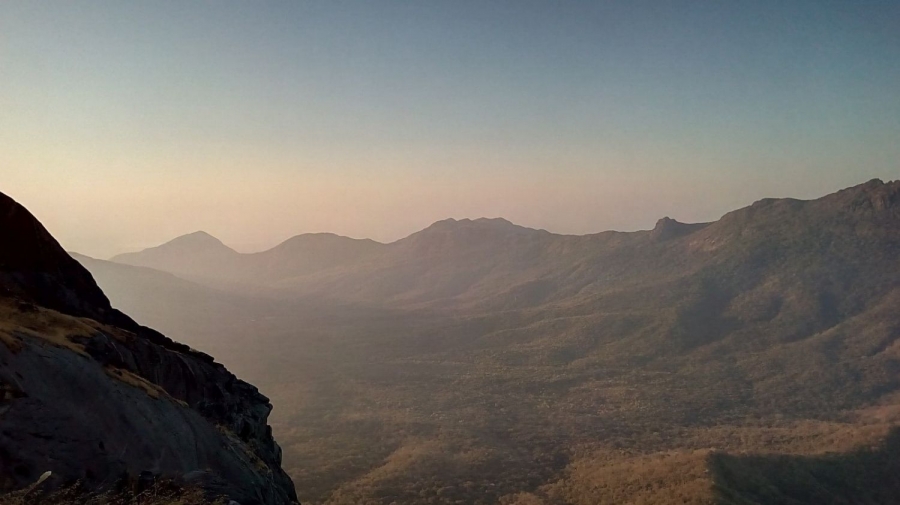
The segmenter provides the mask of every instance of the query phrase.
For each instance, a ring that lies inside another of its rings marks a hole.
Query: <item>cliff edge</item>
[[[273,406],[255,387],[240,380],[210,357],[138,324],[113,308],[88,271],[72,258],[26,209],[0,192],[0,492],[14,491],[37,481],[46,471],[52,472],[52,485],[66,485],[79,481],[88,490],[109,489],[128,479],[162,478],[202,488],[212,496],[223,496],[245,505],[279,505],[297,503],[293,485],[281,467],[281,452],[266,421]]]

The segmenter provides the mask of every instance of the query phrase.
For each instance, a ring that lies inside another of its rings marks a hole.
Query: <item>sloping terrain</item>
[[[87,270],[65,252],[32,215],[8,197],[0,194],[0,390],[0,491],[13,491],[35,483],[44,472],[51,472],[50,488],[78,483],[87,491],[113,489],[132,479],[161,478],[204,489],[212,496],[224,495],[245,504],[278,505],[296,502],[292,483],[280,467],[281,452],[266,421],[273,406],[256,388],[236,378],[212,358],[140,325],[112,307]]]
[[[254,281],[278,300],[231,319],[235,328],[201,344],[260,386],[280,406],[271,422],[285,448],[285,467],[309,503],[764,503],[753,482],[767,482],[790,503],[820,503],[810,491],[823,477],[797,478],[797,490],[755,467],[767,461],[852,461],[860,451],[883,442],[896,424],[900,373],[900,261],[900,183],[876,180],[811,201],[770,198],[730,213],[713,223],[690,225],[664,218],[650,231],[567,237],[520,227],[502,220],[442,221],[414,235],[316,272]],[[850,497],[863,481],[829,476],[834,492]],[[251,358],[240,345],[249,334],[256,352]],[[892,483],[880,478],[877,493],[890,493]],[[849,466],[827,463],[839,473]],[[218,286],[229,277],[220,271]]]

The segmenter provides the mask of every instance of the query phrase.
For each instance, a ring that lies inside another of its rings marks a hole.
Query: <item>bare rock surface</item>
[[[215,495],[224,495],[244,505],[283,505],[297,502],[292,483],[281,468],[281,452],[266,421],[273,406],[255,387],[238,379],[210,357],[138,324],[114,308],[86,270],[68,255],[34,217],[13,200],[0,193],[0,492],[17,489],[32,483],[49,470],[60,483],[80,481],[95,489],[113,486],[124,479],[152,475],[201,486]]]

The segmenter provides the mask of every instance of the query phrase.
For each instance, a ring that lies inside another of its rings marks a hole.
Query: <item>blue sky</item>
[[[737,2],[498,2],[269,2],[62,2],[2,2],[0,13],[0,189],[30,207],[69,248],[100,256],[143,247],[201,228],[244,250],[261,249],[297,233],[321,230],[391,241],[445,217],[503,216],[520,224],[568,233],[649,228],[663,214],[687,221],[715,219],[727,211],[767,196],[813,197],[873,178],[900,179],[900,2],[847,1]]]

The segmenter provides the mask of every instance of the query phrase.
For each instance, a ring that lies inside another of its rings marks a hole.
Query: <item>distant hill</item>
[[[223,286],[272,285],[283,279],[313,274],[362,261],[379,250],[384,245],[370,240],[358,240],[327,233],[304,234],[293,237],[267,251],[248,254],[241,254],[226,246],[219,240],[204,232],[196,232],[175,239],[159,246],[134,253],[116,255],[111,261],[118,263],[151,268],[176,274],[185,278]]]
[[[264,283],[276,283],[280,280],[316,274],[320,272],[363,262],[375,255],[383,248],[383,244],[367,239],[354,239],[327,233],[315,233],[295,236],[267,251],[246,255],[241,275],[246,282],[256,281]]]
[[[188,277],[204,278],[213,279],[221,276],[221,272],[229,272],[238,265],[241,255],[218,240],[205,232],[199,231],[176,238],[159,246],[136,253],[127,253],[116,256],[113,260],[120,263],[153,268],[178,274]]]

